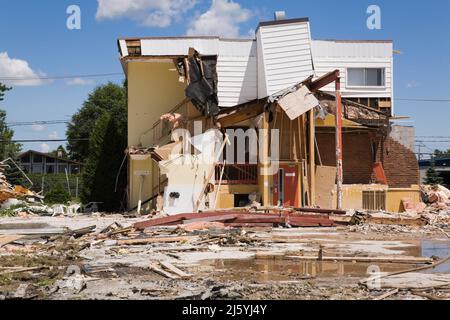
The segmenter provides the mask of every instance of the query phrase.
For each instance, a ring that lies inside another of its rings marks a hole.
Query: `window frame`
[[[346,70],[346,87],[349,88],[361,88],[380,89],[386,89],[386,68],[384,67],[347,67]],[[380,86],[366,85],[353,85],[349,84],[349,70],[350,70],[354,69],[360,69],[364,70],[364,81],[366,81],[367,80],[366,75],[366,70],[381,70],[382,72],[382,85]]]

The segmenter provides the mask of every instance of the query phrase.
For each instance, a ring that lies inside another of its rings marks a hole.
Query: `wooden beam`
[[[308,84],[307,85],[312,92],[319,90],[327,85],[332,83],[336,81],[339,77],[339,73],[340,74],[339,70],[335,70],[333,71],[328,73],[314,81]]]
[[[315,125],[314,108],[308,112],[309,118],[309,171],[309,180],[310,194],[309,192],[310,198],[310,206],[315,206]]]
[[[259,139],[262,139],[262,149],[264,150],[259,150],[260,156],[260,160],[258,164],[258,178],[259,192],[261,196],[261,201],[263,206],[270,206],[270,193],[269,191],[270,187],[270,183],[269,176],[267,171],[270,164],[268,164],[269,160],[269,131],[268,112],[264,112],[263,115],[261,127],[263,134],[259,136]]]
[[[182,242],[186,242],[199,238],[196,236],[177,236],[173,237],[154,237],[148,238],[132,239],[118,240],[117,243],[119,245],[141,245],[155,243],[161,243]]]

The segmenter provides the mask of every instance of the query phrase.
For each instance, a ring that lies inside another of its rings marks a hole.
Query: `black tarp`
[[[205,116],[216,116],[219,112],[217,92],[217,57],[211,57],[209,56],[200,58],[198,54],[188,59],[189,73],[190,84],[185,91],[186,97],[190,99],[195,107]]]

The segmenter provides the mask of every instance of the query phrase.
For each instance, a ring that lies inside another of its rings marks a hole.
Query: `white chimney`
[[[276,11],[274,15],[275,21],[285,20],[285,16],[286,17],[285,11]]]

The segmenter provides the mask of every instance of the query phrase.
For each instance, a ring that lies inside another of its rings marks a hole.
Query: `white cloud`
[[[66,84],[70,86],[80,86],[91,85],[95,85],[95,81],[90,79],[76,78],[75,78],[67,81]]]
[[[407,89],[408,87],[409,89],[418,87],[421,85],[415,80],[410,81],[407,85]]]
[[[10,58],[7,52],[0,52],[0,72],[1,78],[11,78],[11,80],[2,80],[2,82],[9,85],[20,86],[35,86],[44,84],[48,82],[38,78],[46,75],[41,72],[35,71],[31,69],[27,61],[18,59]],[[14,80],[17,78],[26,79],[31,79],[29,80]]]
[[[48,153],[50,150],[50,146],[46,143],[42,143],[40,146],[40,151],[44,153]]]
[[[98,7],[96,15],[96,19],[99,21],[110,19],[123,18],[129,18],[145,26],[154,27],[167,27],[171,25],[173,19],[177,19],[182,14],[194,7],[198,0],[98,0]]]
[[[50,134],[49,134],[48,138],[51,139],[59,139],[59,136],[58,132],[54,131]]]
[[[208,11],[193,19],[187,32],[188,35],[218,35],[224,37],[228,37],[232,38],[240,36],[239,28],[239,24],[248,21],[251,17],[253,13],[249,10],[241,7],[240,4],[236,3],[231,0],[213,0],[211,7]]]
[[[44,126],[39,124],[35,124],[33,125],[32,125],[31,129],[36,132],[41,132],[45,130],[47,128]]]

